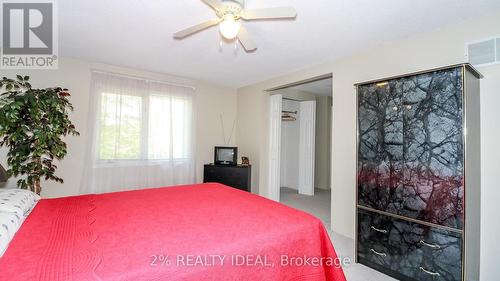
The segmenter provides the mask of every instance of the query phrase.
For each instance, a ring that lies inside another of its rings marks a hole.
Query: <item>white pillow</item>
[[[19,229],[25,218],[23,216],[16,213],[12,213],[0,212],[0,257],[4,253],[15,234]]]
[[[27,216],[31,211],[39,200],[40,200],[40,196],[32,192],[27,190],[17,189],[11,189],[7,190],[0,190],[0,212],[11,212],[16,213],[22,216]]]
[[[24,217],[21,216],[15,213],[0,212],[0,228],[2,228],[6,230],[8,234],[10,239],[12,239],[20,227],[24,220]]]
[[[6,250],[10,242],[10,238],[8,232],[2,227],[0,227],[0,258]]]

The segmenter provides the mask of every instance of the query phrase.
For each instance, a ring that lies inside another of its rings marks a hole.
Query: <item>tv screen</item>
[[[214,160],[215,164],[222,165],[236,165],[237,163],[237,148],[235,147],[215,147],[215,158]]]

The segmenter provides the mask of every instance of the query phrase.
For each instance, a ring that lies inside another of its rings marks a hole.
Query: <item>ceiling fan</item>
[[[240,19],[247,21],[255,20],[276,19],[292,19],[296,17],[297,13],[293,7],[281,7],[245,10],[244,8],[245,0],[201,0],[214,9],[217,16],[217,18],[210,20],[204,22],[175,33],[173,38],[180,39],[201,31],[213,26],[218,25],[222,36],[228,40],[232,40],[237,38],[247,52],[255,51],[257,47],[250,37],[245,27],[241,24]]]

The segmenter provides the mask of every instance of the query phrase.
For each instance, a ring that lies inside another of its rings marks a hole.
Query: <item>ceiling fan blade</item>
[[[217,11],[221,10],[223,6],[220,0],[201,0],[204,2],[215,10]]]
[[[297,14],[296,10],[292,7],[278,7],[274,8],[254,9],[248,10],[244,10],[240,16],[245,20],[254,20],[265,19],[296,18]]]
[[[238,38],[240,42],[244,48],[247,52],[252,52],[256,50],[258,48],[257,47],[253,41],[254,40],[251,40],[247,30],[246,29],[243,25],[242,25],[238,34]]]
[[[193,34],[201,31],[218,24],[223,20],[221,19],[214,19],[207,21],[191,27],[185,29],[178,32],[174,33],[174,38],[179,39],[181,39]]]

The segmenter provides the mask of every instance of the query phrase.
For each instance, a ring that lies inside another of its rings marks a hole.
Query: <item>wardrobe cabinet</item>
[[[441,280],[445,281],[479,280],[480,168],[480,127],[479,82],[481,75],[471,65],[463,64],[381,80],[357,84],[358,145],[357,152],[357,261],[401,280]]]

